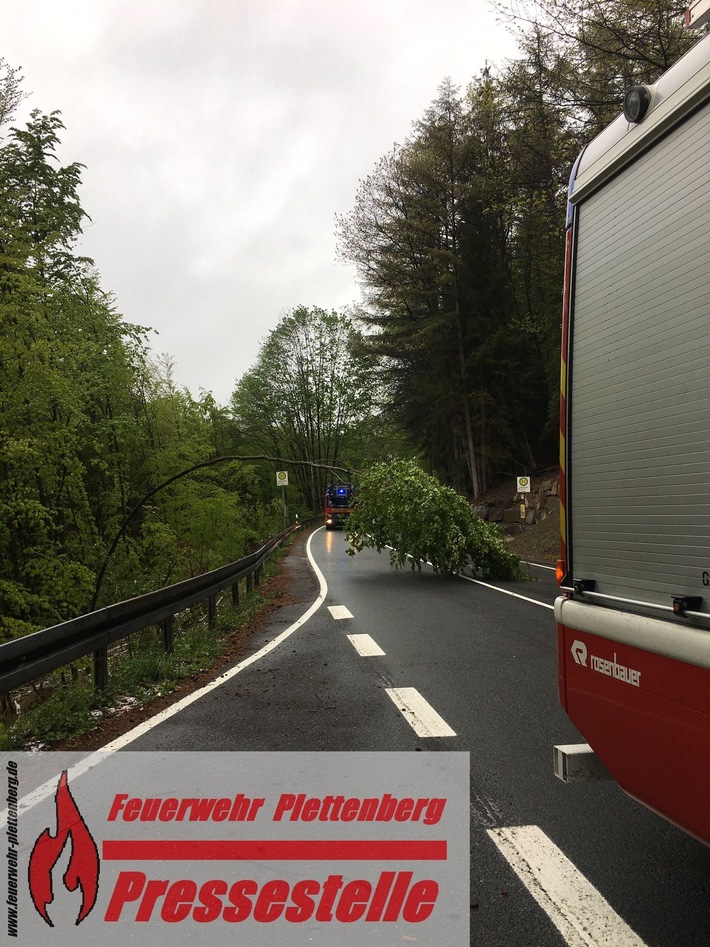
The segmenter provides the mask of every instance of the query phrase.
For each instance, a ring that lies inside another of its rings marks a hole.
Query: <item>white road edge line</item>
[[[569,947],[645,947],[644,943],[573,864],[537,825],[487,829],[489,835],[525,886],[559,931]]]
[[[354,617],[347,607],[343,605],[327,606],[333,619],[338,620],[349,619]]]
[[[328,591],[326,580],[314,559],[311,550],[311,541],[314,535],[325,527],[321,527],[310,535],[306,548],[308,557],[318,579],[319,585],[319,593],[316,599],[303,615],[264,647],[225,672],[203,687],[181,699],[162,711],[83,759],[69,769],[68,778],[74,779],[101,763],[106,756],[122,749],[155,727],[181,711],[265,656],[277,647],[311,618],[324,602]],[[31,808],[56,791],[56,779],[43,784],[20,800],[18,804],[21,811]],[[7,809],[0,814],[0,827],[5,825],[7,817]]]
[[[382,656],[386,654],[369,634],[348,634],[347,637],[359,655],[364,657],[377,656]]]
[[[550,610],[554,610],[554,606],[531,598],[515,592],[470,577],[459,573],[459,577],[469,582],[480,585],[485,587],[539,606]]]
[[[485,587],[551,610],[554,610],[554,605],[550,605],[509,590],[473,578],[458,572],[458,577],[475,584],[481,585]],[[427,565],[432,566],[432,563],[427,560],[424,560]],[[409,553],[406,558],[413,558]],[[553,568],[551,567],[543,566],[542,568]],[[388,546],[386,547],[391,549],[394,547]]]
[[[403,715],[405,719],[420,737],[453,737],[457,734],[431,706],[414,687],[386,688],[387,693]]]

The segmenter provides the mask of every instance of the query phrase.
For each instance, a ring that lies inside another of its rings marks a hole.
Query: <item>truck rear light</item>
[[[559,558],[556,562],[556,581],[558,585],[561,585],[564,579],[565,575],[565,560]]]

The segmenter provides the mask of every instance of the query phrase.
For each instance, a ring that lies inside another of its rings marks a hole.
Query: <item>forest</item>
[[[151,353],[148,330],[124,319],[91,260],[78,254],[76,242],[88,220],[80,196],[83,165],[58,162],[63,125],[60,111],[34,112],[24,128],[12,127],[13,114],[24,95],[18,65],[0,60],[0,642],[222,565],[245,554],[282,527],[281,501],[273,486],[275,464],[230,459],[193,471],[153,493],[161,483],[210,459],[265,455],[294,461],[291,515],[318,511],[330,468],[363,470],[379,462],[410,459],[470,501],[503,478],[553,464],[557,456],[558,366],[566,191],[570,168],[583,145],[617,113],[629,85],[653,81],[699,38],[682,27],[683,3],[663,0],[541,0],[534,4],[497,4],[518,37],[519,56],[509,63],[488,66],[462,91],[444,77],[426,113],[413,122],[409,137],[383,155],[357,189],[354,207],[335,222],[338,255],[356,267],[365,302],[360,310],[344,313],[297,305],[280,320],[226,406],[204,392],[197,399],[175,385],[170,360]]]

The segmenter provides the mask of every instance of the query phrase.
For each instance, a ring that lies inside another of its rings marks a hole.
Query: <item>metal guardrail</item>
[[[307,520],[289,527],[270,539],[258,550],[248,556],[213,571],[125,601],[111,605],[0,645],[0,694],[4,694],[90,654],[94,654],[94,682],[96,687],[105,688],[108,682],[108,647],[113,643],[155,624],[162,624],[165,650],[172,651],[173,621],[176,614],[207,599],[209,621],[212,626],[216,617],[216,595],[227,587],[232,587],[232,602],[235,606],[239,600],[238,581],[245,577],[247,581],[247,591],[251,591],[252,583],[258,585],[259,572],[267,556],[296,530],[316,520]]]

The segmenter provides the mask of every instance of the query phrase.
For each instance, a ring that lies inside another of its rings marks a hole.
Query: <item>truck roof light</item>
[[[652,94],[650,88],[644,85],[638,85],[630,88],[626,93],[624,98],[623,113],[627,121],[631,123],[638,123],[642,121],[648,111],[651,101]]]

